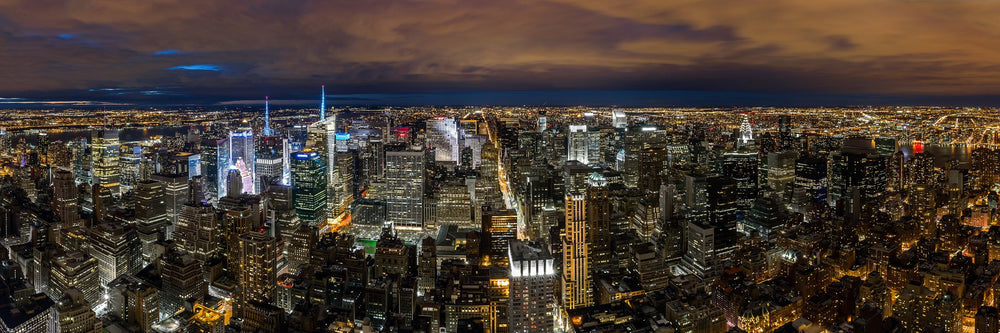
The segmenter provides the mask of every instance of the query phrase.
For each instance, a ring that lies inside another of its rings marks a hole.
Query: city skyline
[[[1000,0],[780,0],[762,1],[700,0],[404,0],[382,1],[304,0],[206,1],[0,0],[0,223],[0,332],[279,333],[1000,333],[1000,42]]]

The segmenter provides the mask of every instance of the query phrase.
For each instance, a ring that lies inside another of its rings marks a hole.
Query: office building
[[[425,152],[421,150],[397,149],[387,151],[385,168],[386,180],[386,221],[401,230],[421,230],[423,226],[423,205],[425,173]]]
[[[315,226],[325,222],[328,216],[327,195],[328,188],[326,166],[318,152],[307,150],[298,152],[293,155],[292,168],[292,202],[299,219],[302,223]]]
[[[562,252],[561,305],[568,310],[592,305],[594,300],[592,271],[590,267],[590,247],[586,215],[587,211],[586,202],[586,195],[579,193],[571,193],[566,196],[565,223],[565,234],[561,240]]]
[[[518,240],[510,240],[507,257],[510,263],[508,324],[508,332],[514,333],[529,332],[551,332],[555,327],[554,323],[555,301],[555,284],[558,277],[554,267],[554,260],[550,253],[543,247],[535,247]]]
[[[91,247],[90,254],[97,259],[100,285],[106,286],[113,280],[122,275],[135,273],[143,268],[141,242],[134,227],[112,222],[95,225],[90,230]]]

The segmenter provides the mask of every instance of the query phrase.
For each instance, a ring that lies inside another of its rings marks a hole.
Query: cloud
[[[194,65],[185,65],[170,67],[166,70],[178,70],[199,71],[220,71],[222,70],[221,66],[217,65],[209,64],[198,64]]]
[[[159,86],[183,87],[173,91],[189,96],[210,95],[218,101],[252,99],[268,93],[303,91],[290,99],[306,98],[322,82],[333,92],[359,93],[481,90],[566,89],[654,90],[664,89],[761,92],[923,95],[986,95],[1000,92],[1000,23],[1000,2],[967,0],[943,1],[844,0],[814,1],[789,0],[757,1],[707,0],[553,0],[521,1],[452,0],[350,1],[345,0],[155,1],[75,0],[71,1],[1,0],[0,5],[0,62],[11,65],[0,72],[0,94],[7,96],[67,95],[116,98],[91,89],[118,87],[139,91],[160,91]],[[128,94],[129,98],[155,98],[153,94]]]

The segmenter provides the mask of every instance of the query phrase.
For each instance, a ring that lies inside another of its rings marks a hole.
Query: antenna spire
[[[320,121],[325,120],[325,113],[326,109],[325,104],[325,85],[321,85],[321,95],[320,116]]]
[[[265,96],[265,109],[264,122],[265,122],[263,131],[263,135],[266,136],[271,136],[272,134],[272,130],[269,125],[269,96]]]

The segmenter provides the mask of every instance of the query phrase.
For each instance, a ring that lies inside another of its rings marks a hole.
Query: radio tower
[[[272,134],[272,130],[269,125],[269,96],[265,96],[265,109],[264,122],[265,122],[263,130],[263,136],[271,136]]]

